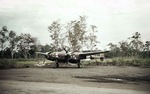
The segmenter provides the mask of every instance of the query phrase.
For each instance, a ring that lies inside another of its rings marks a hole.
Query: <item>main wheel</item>
[[[59,63],[57,61],[56,66],[57,69],[59,67]]]
[[[59,64],[56,60],[55,62],[55,68],[58,68],[59,66]]]
[[[77,65],[79,69],[81,64],[80,63],[80,61]]]

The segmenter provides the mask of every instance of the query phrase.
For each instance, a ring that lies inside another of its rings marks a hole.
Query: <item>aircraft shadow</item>
[[[84,81],[91,82],[106,83],[117,83],[132,84],[138,84],[138,82],[147,83],[145,84],[150,84],[150,75],[142,76],[130,77],[122,76],[112,75],[109,75],[105,76],[90,76],[92,77],[84,76],[73,76],[76,78],[83,79]]]
[[[43,66],[45,67],[41,67],[41,68],[45,68],[58,69],[82,69],[93,68],[91,67],[81,67],[79,68],[75,66],[61,66],[57,68],[53,66],[47,67]]]
[[[52,63],[52,64],[41,66],[36,66],[38,69],[38,67],[41,68],[48,68],[59,69],[81,69],[92,68],[92,66],[83,66],[82,64],[80,68],[77,67],[79,66],[75,65],[70,65],[60,64],[58,68],[55,67],[55,63]]]

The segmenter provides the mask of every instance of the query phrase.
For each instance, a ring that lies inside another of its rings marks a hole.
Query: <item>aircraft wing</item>
[[[85,56],[94,55],[102,53],[106,53],[110,51],[98,51],[96,52],[85,52],[78,54],[81,56]]]

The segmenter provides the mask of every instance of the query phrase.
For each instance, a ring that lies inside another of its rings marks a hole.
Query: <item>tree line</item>
[[[39,38],[34,37],[30,34],[28,33],[24,33],[18,34],[14,31],[12,30],[8,30],[7,26],[3,26],[0,30],[0,58],[27,58],[35,58],[35,52],[38,51],[44,52],[53,51],[61,51],[65,49],[72,52],[77,51],[83,50],[84,48],[88,49],[92,51],[96,49],[98,43],[99,45],[100,41],[97,38],[96,32],[98,32],[97,30],[97,26],[93,25],[88,25],[86,21],[87,17],[85,16],[79,16],[79,18],[75,20],[65,23],[67,24],[62,24],[60,20],[53,21],[48,27],[48,31],[50,34],[51,41],[50,39],[51,44],[42,45],[37,42]],[[141,35],[139,32],[135,32],[135,34],[134,34],[124,41],[121,41],[116,44],[112,43],[110,43],[107,45],[110,49],[110,53],[106,54],[107,57],[138,57],[149,58],[150,56],[150,41],[142,42]]]
[[[60,20],[54,21],[51,24],[48,28],[52,42],[51,40],[51,46],[55,51],[59,50],[63,50],[60,48],[68,48],[68,51],[73,51],[71,52],[83,50],[83,47],[92,51],[98,49],[97,44],[101,42],[97,40],[96,31],[97,33],[97,27],[94,25],[92,25],[88,26],[86,22],[86,16],[79,16],[79,19],[71,21],[64,25],[61,24]],[[107,54],[107,57],[136,57],[149,58],[150,56],[150,41],[143,42],[141,36],[142,35],[138,32],[136,32],[124,41],[121,41],[116,44],[111,42],[112,43],[108,43],[108,45],[110,49],[110,53]]]
[[[16,32],[12,30],[7,30],[9,29],[5,26],[4,25],[0,31],[0,58],[13,58],[11,59],[16,58],[30,58],[34,56],[35,52],[37,45],[36,47],[37,43],[36,45],[37,38],[34,37],[27,33],[22,34],[24,33],[22,33],[19,35],[18,36]]]
[[[86,22],[87,17],[85,16],[79,16],[79,18],[75,20],[71,21],[66,24],[62,24],[60,20],[53,21],[49,27],[48,26],[49,33],[50,31],[50,36],[51,40],[52,40],[50,45],[53,47],[53,50],[58,51],[58,50],[62,50],[62,48],[64,48],[71,52],[83,50],[83,48],[91,50],[93,50],[99,42],[97,39],[96,33],[97,31],[97,27],[94,25],[87,26],[89,25]]]
[[[107,54],[109,57],[135,57],[146,58],[150,58],[150,41],[148,41],[142,42],[141,35],[139,32],[135,32],[132,36],[127,39],[128,40],[118,42],[118,44],[110,43],[108,45],[110,49],[111,52]]]
[[[88,26],[86,22],[86,16],[78,16],[80,17],[76,20],[71,21],[66,24],[65,26],[63,23],[62,25],[60,20],[53,21],[48,28],[48,32],[49,30],[51,40],[48,40],[52,43],[50,44],[42,45],[37,42],[38,38],[31,36],[31,34],[27,33],[21,33],[19,36],[15,31],[11,30],[7,30],[9,29],[5,26],[4,25],[0,31],[0,58],[34,58],[35,56],[35,52],[38,51],[44,52],[53,51],[61,51],[65,49],[68,51],[73,51],[71,52],[78,51],[79,51],[83,49],[83,47],[86,47],[88,49],[93,50],[97,43],[99,43],[99,42],[95,33],[97,32],[97,27],[94,25],[92,25]]]

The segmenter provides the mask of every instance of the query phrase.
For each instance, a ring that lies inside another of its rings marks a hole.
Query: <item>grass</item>
[[[110,65],[113,66],[128,66],[143,67],[149,67],[150,69],[150,58],[144,58],[146,59],[140,58],[136,58],[132,57],[128,58],[122,57],[118,57],[114,58],[106,59],[104,61],[96,60],[91,60],[91,62],[83,62],[83,65],[95,65],[110,66]]]
[[[0,68],[22,68],[33,67],[36,62],[36,60],[34,59],[12,59],[14,60],[10,59],[0,59]]]
[[[150,58],[144,58],[146,59],[140,58],[136,58],[132,57],[130,58],[116,57],[117,58],[106,59],[103,61],[98,60],[100,59],[95,60],[87,61],[80,62],[84,65],[90,66],[93,65],[91,66],[95,65],[98,66],[96,65],[107,66],[129,66],[142,67],[146,67],[150,68]],[[0,68],[22,68],[35,67],[35,65],[37,62],[37,60],[35,59],[12,59],[14,60],[10,59],[0,59]]]
[[[142,59],[144,58],[133,58],[135,57],[128,58],[124,58],[118,57],[120,58],[113,58],[112,61],[115,65],[120,66],[131,66],[144,67],[150,67],[150,59],[148,58]]]

